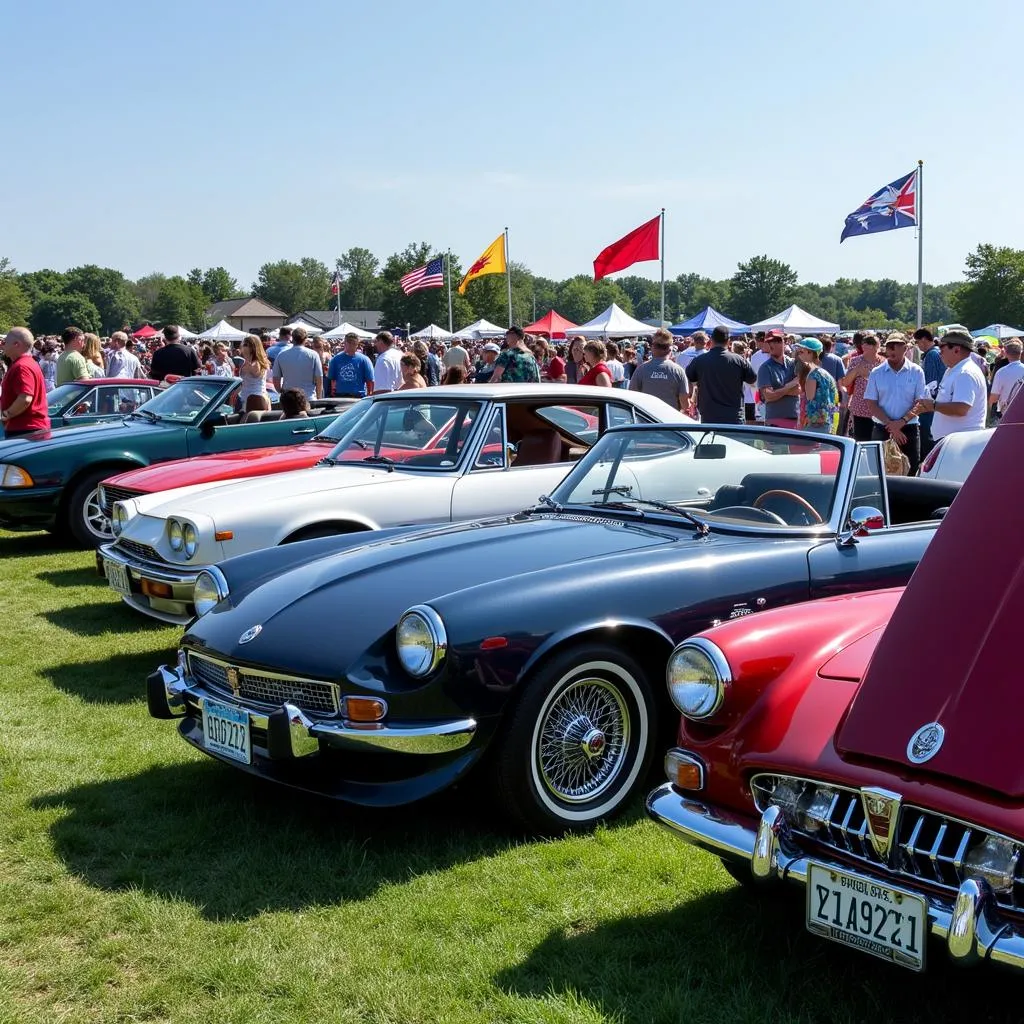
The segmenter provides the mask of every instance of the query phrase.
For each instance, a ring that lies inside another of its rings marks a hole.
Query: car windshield
[[[481,408],[479,401],[431,400],[419,397],[397,400],[373,401],[368,411],[349,429],[327,458],[331,462],[381,464],[420,468],[449,470],[456,466]]]
[[[70,383],[62,385],[49,392],[47,396],[48,410],[48,415],[59,415],[63,409],[85,393],[93,384],[86,382],[81,383]]]
[[[146,414],[145,419],[153,416],[163,421],[181,424],[193,424],[216,398],[230,394],[225,388],[225,379],[213,377],[195,377],[184,379],[159,392],[138,408],[137,412]]]
[[[371,405],[371,399],[364,398],[348,407],[318,435],[312,439],[321,442],[337,443],[344,437],[347,431],[367,413]]]
[[[828,522],[833,512],[844,449],[840,442],[816,435],[760,429],[738,429],[696,426],[685,430],[653,427],[612,432],[602,437],[552,494],[547,506],[608,506],[656,515],[676,515],[682,523],[690,512],[709,526],[754,526],[772,529],[813,526]]]

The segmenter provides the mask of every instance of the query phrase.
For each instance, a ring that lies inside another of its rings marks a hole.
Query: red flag
[[[642,261],[655,260],[659,258],[659,230],[661,217],[659,215],[605,248],[594,260],[594,277],[595,281]]]

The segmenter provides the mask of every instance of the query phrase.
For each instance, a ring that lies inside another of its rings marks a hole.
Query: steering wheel
[[[782,489],[771,489],[760,494],[752,503],[753,508],[762,509],[762,503],[767,499],[773,497],[782,497],[790,500],[799,506],[800,510],[809,516],[811,524],[821,524],[825,522],[815,508],[803,497],[791,491]]]
[[[733,519],[746,520],[754,522],[767,522],[773,525],[784,526],[790,525],[780,516],[772,510],[742,505],[711,509],[714,515]]]

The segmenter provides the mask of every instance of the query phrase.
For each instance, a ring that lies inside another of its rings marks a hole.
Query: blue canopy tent
[[[668,328],[674,336],[689,336],[701,329],[709,333],[717,326],[725,326],[733,336],[750,332],[749,326],[726,317],[709,305],[695,316],[681,323]]]

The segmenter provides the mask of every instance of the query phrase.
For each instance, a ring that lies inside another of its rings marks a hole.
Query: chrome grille
[[[136,542],[126,538],[120,538],[115,543],[114,548],[148,562],[166,563],[166,560],[151,546]]]
[[[966,856],[987,841],[1001,841],[1015,848],[1014,883],[1010,892],[995,892],[996,901],[1003,907],[1024,912],[1024,842],[917,806],[903,805],[898,813],[896,849],[892,866],[886,864],[873,847],[859,791],[819,781],[788,776],[760,775],[750,779],[756,808],[761,812],[773,802],[772,797],[780,784],[825,786],[835,792],[821,829],[813,832],[794,826],[795,832],[841,855],[864,863],[876,871],[927,883],[954,895],[969,872],[963,870]]]
[[[189,652],[188,665],[190,674],[205,687],[245,702],[275,708],[288,701],[307,711],[327,715],[337,714],[339,706],[338,687],[331,683],[282,675],[257,672],[247,668],[238,668],[238,693],[236,697],[228,681],[228,664]]]
[[[113,506],[115,502],[124,500],[138,496],[145,492],[137,491],[132,489],[110,486],[104,484],[101,485],[102,507],[104,514],[109,518],[112,516]]]

